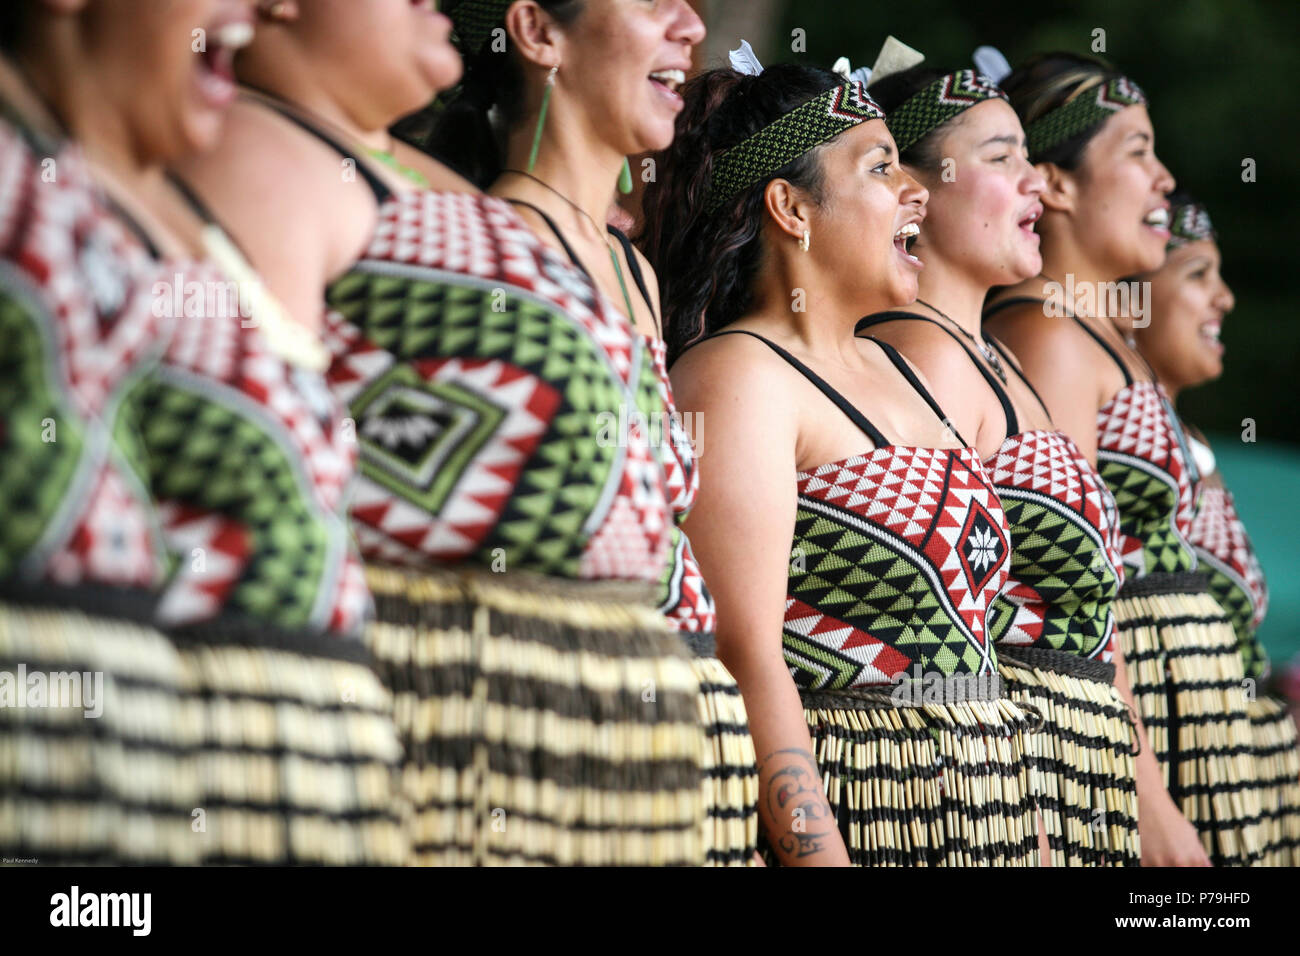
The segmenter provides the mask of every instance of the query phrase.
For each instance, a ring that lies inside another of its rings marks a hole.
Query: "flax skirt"
[[[1053,866],[1137,866],[1140,859],[1135,771],[1137,740],[1132,714],[1114,687],[1115,666],[1050,649],[1001,645],[998,649],[1000,673],[1010,699],[1034,706],[1043,717],[1043,724],[1030,738],[1032,757],[1032,790],[1043,819]]]
[[[692,663],[700,685],[698,702],[700,718],[705,734],[703,794],[704,810],[702,843],[707,866],[750,866],[757,848],[758,830],[758,778],[755,752],[742,695],[732,675],[717,658],[712,635],[683,634],[683,638],[694,655]]]
[[[391,719],[391,700],[365,662],[359,641],[270,634],[261,626],[214,625],[168,636],[150,626],[151,599],[130,591],[78,588],[8,592],[0,606],[0,672],[101,674],[102,714],[89,718],[83,705],[0,708],[0,856],[46,864],[396,864],[408,858],[397,772],[400,748]]]
[[[1262,822],[1264,850],[1262,864],[1270,866],[1300,866],[1300,751],[1297,746],[1297,730],[1286,704],[1274,698],[1264,696],[1247,702],[1247,715],[1251,725],[1256,766],[1256,779],[1262,811]]]
[[[1191,572],[1175,574],[1152,574],[1124,585],[1116,605],[1117,634],[1125,655],[1136,702],[1172,798],[1201,834],[1202,842],[1214,865],[1248,865],[1262,862],[1268,853],[1255,741],[1248,710],[1249,694],[1233,628],[1221,607],[1208,592],[1206,575]]]
[[[1026,735],[1036,720],[1018,705],[993,695],[960,703],[897,704],[888,690],[860,690],[800,692],[827,798],[836,817],[853,865],[861,866],[1035,866],[1037,838],[1031,799]],[[777,861],[769,845],[763,851],[770,864]]]
[[[366,571],[378,615],[366,638],[382,678],[393,692],[396,719],[404,748],[403,785],[415,811],[412,819],[414,862],[426,865],[698,865],[704,863],[702,782],[705,748],[699,709],[699,683],[686,648],[652,605],[651,587],[619,582],[564,581],[518,572],[458,569],[413,571],[373,566]]]

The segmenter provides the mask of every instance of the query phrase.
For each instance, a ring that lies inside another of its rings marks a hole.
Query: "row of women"
[[[945,72],[891,40],[871,71],[759,64],[748,49],[685,83],[705,27],[685,0],[460,0],[437,12],[431,0],[20,0],[0,6],[0,671],[28,676],[0,713],[0,856],[44,863],[947,865],[1291,864],[1300,844],[1300,758],[1285,709],[1254,689],[1268,666],[1254,635],[1265,608],[1264,580],[1205,441],[1173,413],[1176,394],[1221,372],[1220,323],[1233,306],[1207,212],[1173,190],[1139,86],[1101,62],[1062,53]],[[616,187],[630,192],[633,168],[646,185],[636,246],[609,222]],[[103,681],[101,709],[37,693],[33,675]],[[1123,280],[1151,295],[1116,309],[1094,291]]]

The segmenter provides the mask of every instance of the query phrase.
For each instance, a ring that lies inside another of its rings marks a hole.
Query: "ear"
[[[1035,168],[1046,178],[1046,188],[1040,197],[1045,208],[1052,211],[1070,213],[1076,209],[1078,197],[1078,184],[1074,174],[1061,168],[1054,163],[1047,162],[1035,164]]]
[[[806,232],[811,229],[811,203],[803,193],[786,180],[777,178],[770,182],[764,190],[764,206],[769,216],[780,230],[796,240],[801,240]]]
[[[506,14],[505,27],[512,42],[525,62],[546,69],[563,65],[563,36],[553,18],[534,0],[522,0],[511,5]]]

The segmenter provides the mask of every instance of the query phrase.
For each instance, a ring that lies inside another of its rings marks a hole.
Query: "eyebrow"
[[[979,144],[981,148],[990,144],[999,143],[1014,147],[1021,145],[1022,141],[1021,137],[1011,134],[1004,134],[991,137]]]
[[[1129,134],[1125,139],[1125,141],[1137,137],[1150,142],[1152,138],[1150,134],[1144,131],[1136,131]]]
[[[877,150],[883,150],[887,156],[891,156],[893,153],[893,148],[887,141],[880,141],[864,153],[864,156],[876,151]]]

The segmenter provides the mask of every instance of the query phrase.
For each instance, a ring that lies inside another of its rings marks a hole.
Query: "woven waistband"
[[[1053,649],[1018,645],[998,645],[997,651],[999,658],[1041,670],[1113,685],[1116,672],[1116,665],[1103,661],[1084,658],[1078,655]]]
[[[1154,572],[1126,582],[1119,593],[1118,598],[1145,597],[1169,594],[1187,594],[1206,593],[1209,588],[1210,576],[1208,572],[1200,571],[1171,572]]]
[[[431,600],[445,593],[448,599],[468,589],[489,600],[494,592],[516,596],[521,594],[569,601],[653,607],[657,588],[655,582],[620,580],[587,580],[560,578],[519,570],[496,572],[480,566],[462,565],[413,569],[375,563],[366,565],[367,580],[375,596],[408,593],[413,585],[428,587]]]
[[[896,708],[932,706],[934,701],[926,701],[926,680],[912,680],[887,687],[865,687],[828,690],[800,690],[801,700],[806,708],[855,709]],[[1001,679],[995,674],[983,675],[957,675],[947,678],[936,677],[937,681],[960,680],[962,689],[959,695],[946,696],[938,703],[945,704],[994,701],[1006,698]]]
[[[716,636],[713,632],[699,633],[695,632],[679,631],[679,635],[693,655],[698,658],[716,658]]]
[[[144,626],[154,626],[157,594],[144,588],[120,587],[101,584],[80,584],[72,586],[61,586],[43,582],[27,582],[12,578],[0,582],[0,603],[36,608],[80,612],[90,616],[127,621]]]

